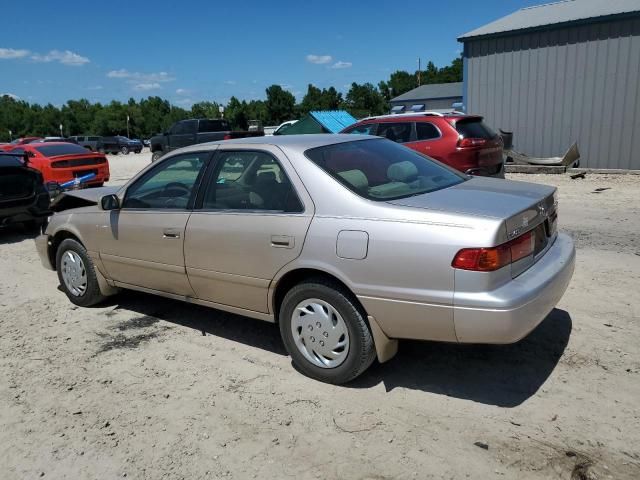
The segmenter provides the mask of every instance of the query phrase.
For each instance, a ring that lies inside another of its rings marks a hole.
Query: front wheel
[[[369,367],[375,358],[374,342],[363,312],[355,299],[341,287],[323,279],[313,279],[297,285],[286,294],[280,310],[279,321],[281,334],[286,348],[297,368],[306,375],[321,381],[334,384],[343,384],[357,377]]]
[[[73,239],[65,239],[60,245],[56,253],[56,267],[60,284],[64,292],[72,303],[80,306],[87,307],[100,303],[106,298],[100,291],[95,269],[92,261],[88,256],[85,248],[77,241]]]
[[[122,148],[121,146],[120,152],[124,155],[128,155],[129,153],[129,148],[127,146],[123,146]]]

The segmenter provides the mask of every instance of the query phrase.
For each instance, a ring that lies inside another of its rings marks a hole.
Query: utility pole
[[[129,123],[130,117],[127,113],[126,121],[127,119],[127,138],[129,138]]]
[[[63,125],[61,122],[59,126],[60,133],[60,137],[64,137],[63,132]]]
[[[10,143],[12,140],[12,130],[8,130],[10,138]]]
[[[417,81],[419,87],[421,84],[421,60],[419,56],[418,58],[418,64]]]

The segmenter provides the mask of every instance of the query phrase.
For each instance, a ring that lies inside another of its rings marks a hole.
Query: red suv
[[[503,155],[503,144],[501,138],[482,122],[484,117],[459,113],[422,112],[418,113],[388,115],[366,118],[344,129],[341,133],[361,134],[381,136],[399,143],[468,174],[504,178]]]

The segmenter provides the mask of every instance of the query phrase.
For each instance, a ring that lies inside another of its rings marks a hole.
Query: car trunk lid
[[[448,188],[416,196],[389,201],[390,204],[406,207],[501,219],[504,226],[501,237],[496,239],[496,245],[511,241],[532,230],[535,235],[535,242],[533,254],[511,264],[512,276],[517,276],[528,268],[544,254],[555,236],[557,227],[557,210],[554,187],[544,185],[482,177],[473,177],[472,179]]]

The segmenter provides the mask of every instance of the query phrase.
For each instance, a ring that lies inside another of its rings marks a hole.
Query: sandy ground
[[[418,342],[401,343],[399,355],[386,365],[375,364],[361,378],[344,387],[330,386],[306,378],[293,369],[274,325],[143,294],[124,293],[98,309],[74,308],[59,289],[56,274],[40,267],[32,239],[16,229],[0,232],[0,477],[4,479],[49,478],[90,479],[318,478],[322,479],[491,478],[542,479],[640,479],[640,176],[589,175],[580,181],[563,176],[512,175],[514,179],[553,184],[559,187],[561,229],[574,236],[579,251],[574,279],[559,305],[530,337],[513,346],[465,346]],[[112,183],[121,183],[149,162],[148,154],[111,157]]]

